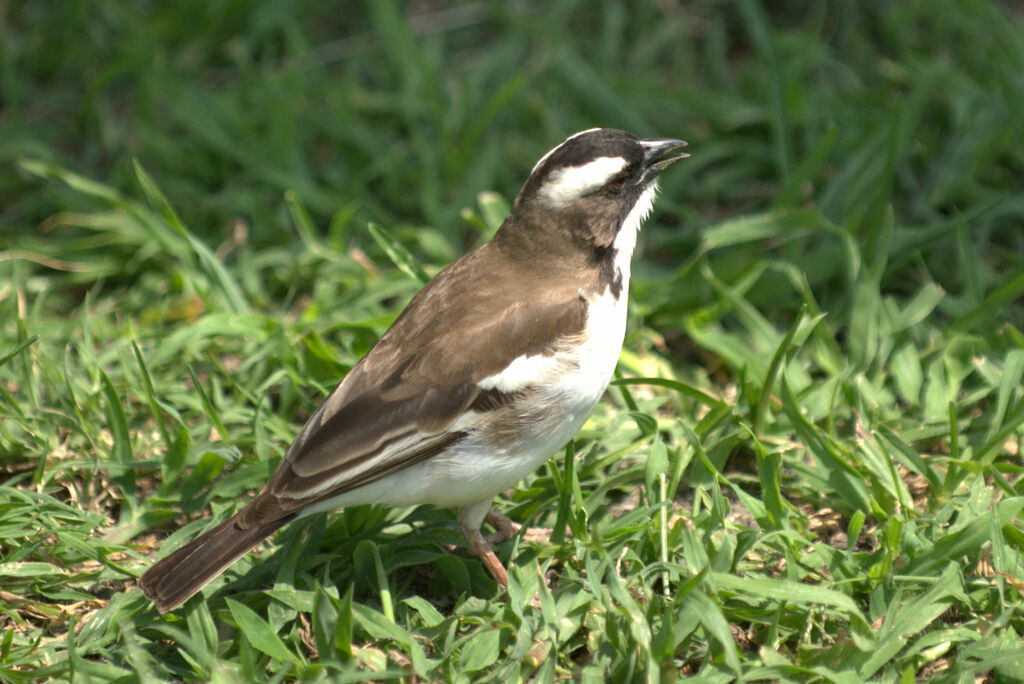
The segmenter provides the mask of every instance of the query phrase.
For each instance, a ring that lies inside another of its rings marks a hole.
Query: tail
[[[164,613],[181,605],[235,561],[294,517],[288,516],[257,526],[245,529],[238,525],[240,513],[175,551],[152,566],[139,578],[139,585],[145,595],[153,601],[159,612]]]

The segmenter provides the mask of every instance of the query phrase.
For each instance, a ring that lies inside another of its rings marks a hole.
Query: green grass
[[[125,3],[101,1],[6,5],[0,28],[0,680],[272,680],[649,681],[695,675],[704,681],[961,682],[1024,680],[1024,460],[1024,23],[1015,11],[990,2],[774,4],[705,2],[638,6],[578,2],[441,5],[373,2],[343,10],[331,3]],[[231,513],[262,485],[305,417],[369,348],[427,276],[490,235],[537,156],[572,132],[595,124],[688,139],[693,157],[669,172],[636,260],[630,326],[616,384],[570,447],[495,505],[525,526],[554,528],[550,543],[507,542],[499,555],[513,564],[508,599],[466,552],[450,511],[356,508],[294,524],[234,566],[184,609],[160,617],[133,585],[163,542],[180,543]]]

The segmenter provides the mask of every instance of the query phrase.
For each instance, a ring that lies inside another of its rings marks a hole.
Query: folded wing
[[[504,289],[486,267],[487,245],[443,271],[420,292],[385,335],[308,420],[265,489],[240,514],[238,523],[242,528],[262,526],[309,506],[376,480],[431,457],[463,438],[475,418],[506,403],[500,392],[479,387],[479,380],[499,372],[519,356],[550,353],[560,339],[579,333],[585,325],[587,305],[577,290],[550,288],[540,281],[524,282],[518,277],[516,287],[530,294],[517,305],[503,298]],[[472,266],[473,272],[492,279],[485,288],[465,271]],[[461,284],[458,288],[438,287],[445,282]],[[501,297],[501,304],[490,299]]]

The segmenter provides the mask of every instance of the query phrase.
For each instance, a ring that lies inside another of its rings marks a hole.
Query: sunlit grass
[[[572,1],[543,9],[469,5],[408,15],[386,2],[340,17],[336,8],[161,6],[143,14],[120,3],[98,3],[86,13],[42,2],[8,10],[0,35],[0,103],[0,473],[0,678],[9,680],[418,678],[424,680],[638,681],[698,675],[706,680],[838,681],[1017,681],[1024,658],[1024,544],[1020,441],[1024,426],[1024,205],[1021,198],[1024,38],[1019,17],[988,3],[906,3],[882,11],[834,4],[768,12],[755,3],[595,8]],[[499,550],[513,565],[507,598],[462,544],[450,511],[356,508],[294,524],[235,565],[182,610],[160,617],[133,585],[163,543],[180,543],[227,516],[264,482],[303,420],[386,328],[424,278],[490,235],[537,157],[568,134],[596,124],[686,138],[693,156],[667,174],[636,262],[629,331],[617,381],[570,448],[496,503],[528,529],[552,528],[550,542],[513,540]]]

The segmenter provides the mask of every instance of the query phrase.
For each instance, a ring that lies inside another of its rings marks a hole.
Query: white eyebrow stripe
[[[546,178],[539,190],[540,198],[551,208],[556,209],[562,207],[576,199],[601,187],[627,166],[627,160],[621,157],[601,157],[582,165],[557,169]]]
[[[580,131],[570,136],[560,144],[550,150],[544,155],[540,159],[534,166],[531,171],[531,175],[557,150],[570,141],[585,134],[600,130],[600,127],[595,127],[581,131]]]

